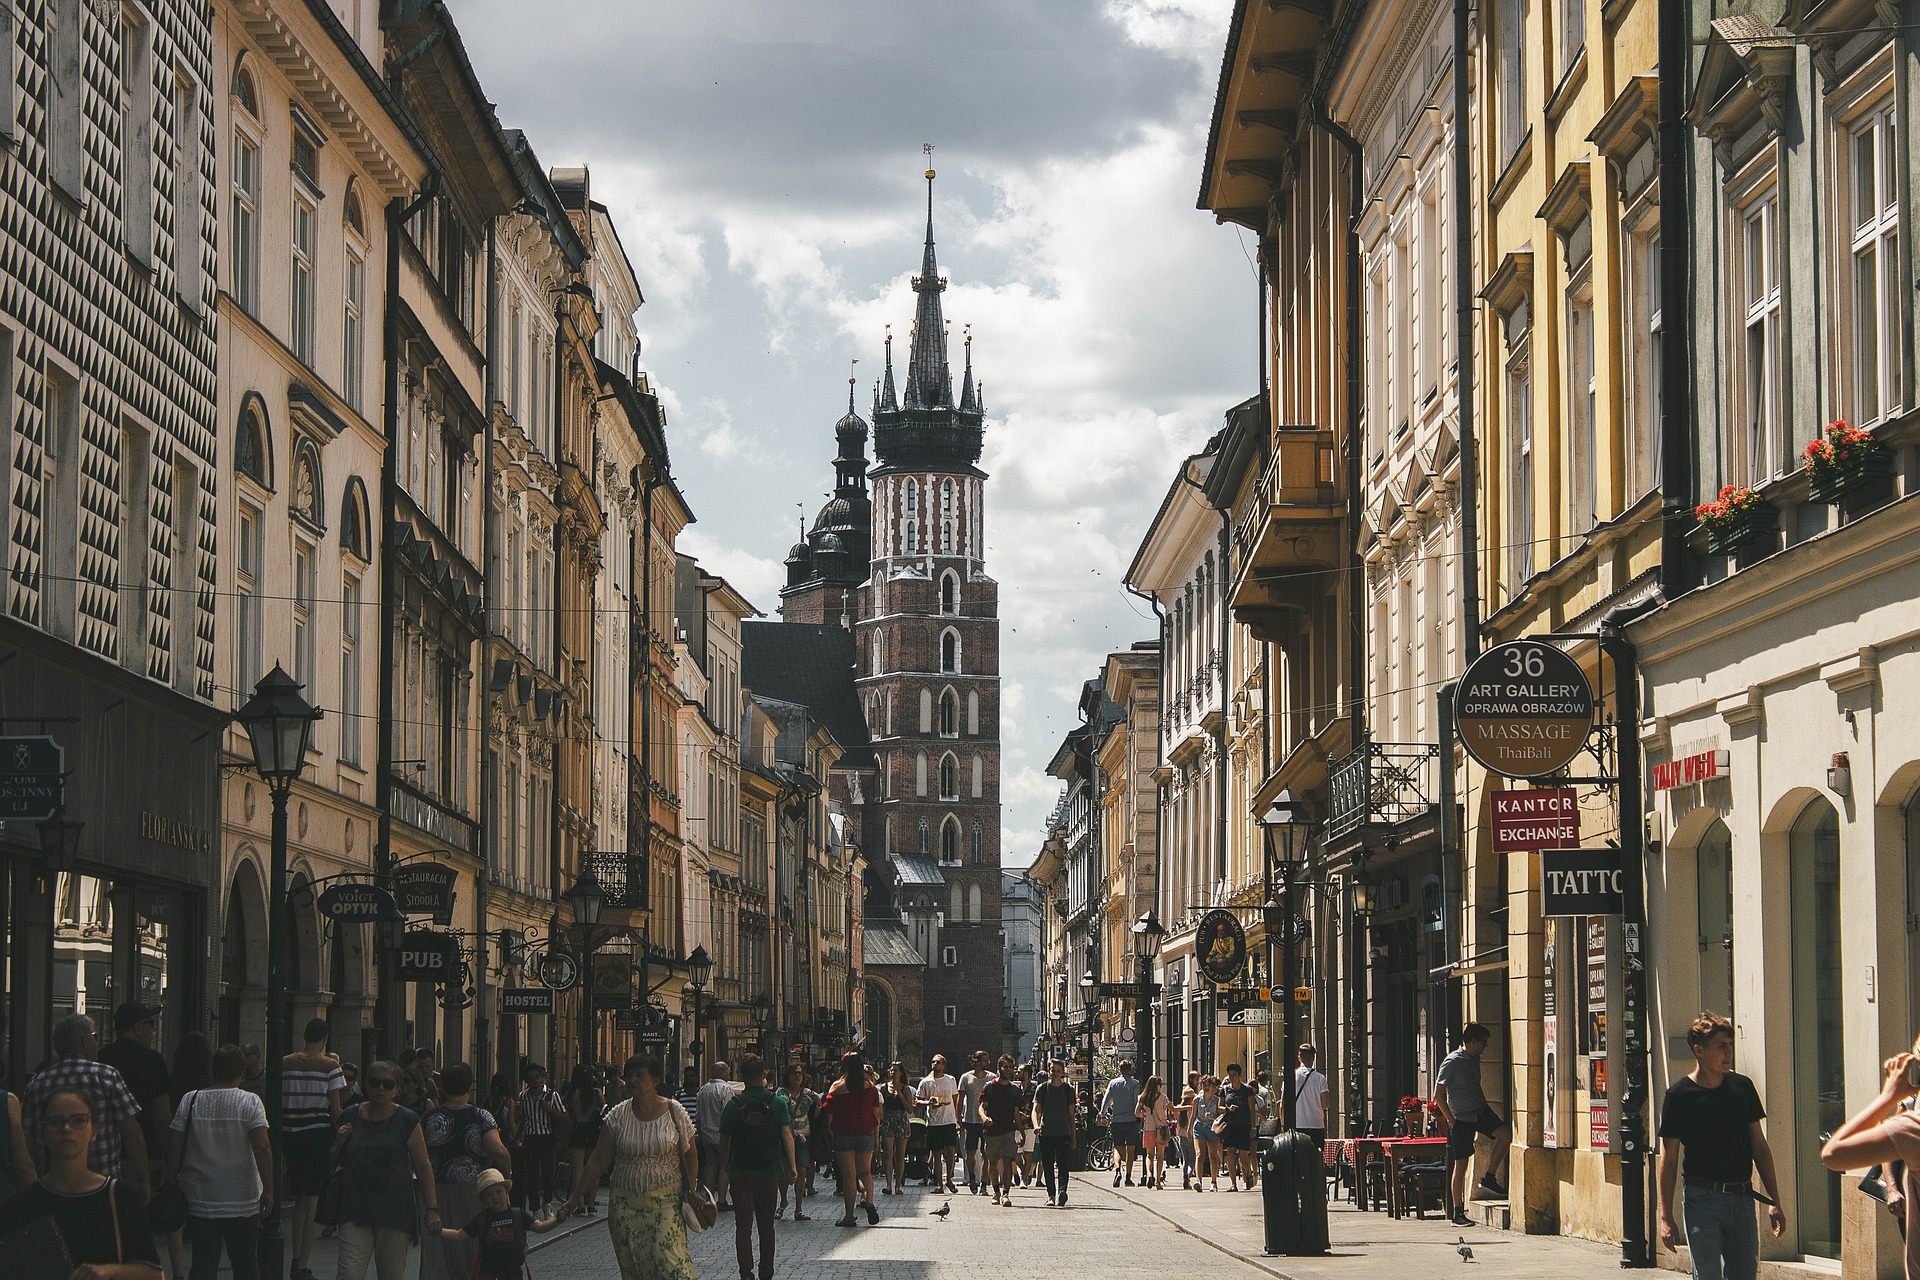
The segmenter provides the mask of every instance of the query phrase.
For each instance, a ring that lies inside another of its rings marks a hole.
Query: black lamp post
[[[253,694],[233,716],[248,735],[256,770],[269,790],[272,803],[271,854],[269,882],[266,993],[266,1107],[271,1132],[279,1132],[281,1105],[281,1061],[291,1042],[291,1006],[287,985],[292,956],[286,912],[288,800],[294,783],[303,771],[313,725],[322,713],[303,698],[300,685],[278,664],[256,684]],[[257,1250],[261,1273],[265,1280],[280,1280],[284,1273],[284,1248],[279,1209],[283,1197],[275,1195],[275,1209],[265,1216]]]
[[[1278,918],[1270,910],[1266,921],[1267,945],[1279,947],[1282,991],[1281,1061],[1274,1065],[1283,1082],[1283,1128],[1294,1129],[1295,1111],[1293,1021],[1296,960],[1294,950],[1296,913],[1294,880],[1305,850],[1305,837],[1311,826],[1305,804],[1289,790],[1282,790],[1259,821],[1265,837],[1268,865],[1281,874],[1281,893]]]
[[[686,961],[690,976],[689,986],[693,993],[694,1011],[694,1037],[689,1051],[694,1058],[696,1068],[701,1067],[704,1051],[702,1007],[705,989],[711,977],[714,964],[703,944],[697,945]]]
[[[582,1000],[579,1063],[588,1063],[593,1057],[593,1011],[594,995],[592,973],[593,955],[601,940],[597,929],[606,894],[590,866],[584,867],[574,883],[563,895],[572,908],[575,922],[581,933]]]
[[[62,805],[38,824],[40,844],[48,863],[49,874],[54,875],[73,871],[77,863],[79,839],[85,823],[67,816]]]
[[[1135,1023],[1138,1068],[1142,1079],[1153,1074],[1152,1033],[1153,999],[1157,988],[1152,980],[1153,961],[1167,931],[1150,907],[1131,927],[1136,958],[1135,973],[1138,989]]]
[[[1350,1108],[1349,1135],[1364,1132],[1369,1110],[1367,1103],[1368,1084],[1366,1008],[1370,965],[1370,919],[1377,907],[1378,885],[1366,871],[1363,860],[1350,879],[1348,889],[1354,924],[1355,952],[1352,969],[1353,979],[1347,985],[1348,998],[1353,1015],[1348,1033],[1351,1045],[1349,1077]]]

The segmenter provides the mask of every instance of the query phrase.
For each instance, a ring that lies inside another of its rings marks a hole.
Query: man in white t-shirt
[[[931,1073],[919,1082],[916,1104],[926,1109],[929,1167],[935,1178],[935,1189],[958,1194],[953,1178],[957,1139],[957,1122],[955,1099],[958,1093],[958,1082],[948,1071],[945,1055],[934,1055]]]
[[[1298,1065],[1294,1073],[1294,1130],[1307,1134],[1323,1147],[1326,1135],[1326,1116],[1330,1101],[1330,1089],[1326,1076],[1316,1069],[1317,1047],[1309,1043],[1301,1045],[1298,1051]]]
[[[987,1185],[981,1151],[985,1121],[979,1110],[979,1100],[984,1089],[995,1078],[989,1067],[989,1056],[984,1050],[973,1053],[971,1069],[959,1078],[958,1085],[961,1102],[960,1122],[964,1133],[964,1169],[970,1192],[986,1195]]]

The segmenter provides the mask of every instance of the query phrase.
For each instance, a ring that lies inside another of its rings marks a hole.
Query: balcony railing
[[[1436,744],[1366,742],[1357,750],[1331,763],[1329,774],[1330,805],[1327,839],[1338,840],[1369,824],[1398,825],[1426,815],[1437,803],[1439,748]]]
[[[648,884],[645,858],[621,851],[595,851],[587,855],[588,865],[599,882],[605,896],[603,906],[608,909],[627,911],[642,911],[647,909]]]

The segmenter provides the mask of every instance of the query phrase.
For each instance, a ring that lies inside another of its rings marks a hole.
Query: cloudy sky
[[[851,358],[865,417],[888,323],[905,344],[924,225],[923,141],[936,144],[936,235],[957,370],[962,326],[972,325],[976,371],[987,389],[988,570],[1002,586],[1004,863],[1030,863],[1058,789],[1043,767],[1075,720],[1076,694],[1107,652],[1154,635],[1153,615],[1120,580],[1181,456],[1194,450],[1253,387],[1255,297],[1249,243],[1193,207],[1230,0],[734,0],[726,5],[665,0],[451,0],[470,53],[504,124],[525,129],[544,164],[588,164],[594,195],[612,210],[647,299],[638,319],[645,363],[663,394],[675,474],[699,517],[681,544],[772,616],[800,510],[814,511],[831,485],[832,424],[844,411]]]

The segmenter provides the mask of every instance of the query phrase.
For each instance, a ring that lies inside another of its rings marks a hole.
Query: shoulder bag
[[[669,1099],[669,1106],[678,1138],[675,1156],[680,1162],[682,1174],[681,1215],[687,1230],[691,1235],[706,1231],[716,1224],[719,1210],[717,1202],[705,1186],[687,1179],[685,1171],[684,1151],[690,1140],[691,1121],[687,1118],[684,1110]]]
[[[148,1222],[155,1234],[167,1235],[184,1228],[191,1212],[179,1175],[152,1194],[147,1207]],[[192,1122],[200,1091],[196,1090],[189,1104],[187,1124],[183,1132],[181,1168],[179,1172],[184,1173],[185,1163],[191,1142]]]
[[[324,1226],[338,1227],[342,1219],[342,1194],[346,1152],[344,1143],[338,1157],[330,1160],[330,1170],[324,1186],[316,1201],[315,1222]]]

